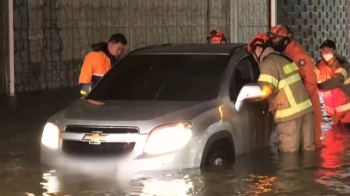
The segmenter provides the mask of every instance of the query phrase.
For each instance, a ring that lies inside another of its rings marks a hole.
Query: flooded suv
[[[50,118],[44,128],[41,141],[41,162],[46,165],[73,168],[113,169],[126,171],[173,170],[189,168],[196,168],[212,165],[233,164],[237,155],[267,147],[273,126],[273,119],[268,110],[267,100],[262,99],[264,94],[256,84],[259,74],[258,64],[246,53],[246,44],[209,45],[205,44],[181,44],[173,45],[169,44],[141,48],[133,51],[115,65],[90,91],[87,96],[76,101]]]

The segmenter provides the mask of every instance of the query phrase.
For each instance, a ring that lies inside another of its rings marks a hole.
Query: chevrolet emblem
[[[102,135],[102,132],[93,132],[90,134],[85,134],[85,137],[84,135],[83,140],[88,141],[89,141],[89,144],[93,144],[97,145],[101,144],[101,141],[105,141],[107,135]]]

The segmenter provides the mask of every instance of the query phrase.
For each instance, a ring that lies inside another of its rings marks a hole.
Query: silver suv
[[[168,44],[141,48],[133,51],[120,61],[89,91],[87,96],[76,101],[50,118],[44,128],[41,141],[41,162],[47,165],[80,169],[98,168],[105,169],[127,170],[132,172],[156,170],[173,170],[189,168],[197,168],[210,165],[233,164],[237,155],[250,152],[267,147],[273,127],[273,116],[267,111],[268,107],[266,99],[262,99],[264,94],[256,84],[259,74],[259,65],[246,53],[246,44],[230,44],[218,45],[196,44]]]

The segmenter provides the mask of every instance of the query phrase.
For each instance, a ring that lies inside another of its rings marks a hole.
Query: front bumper
[[[75,172],[92,173],[116,172],[117,173],[123,172],[124,173],[135,173],[144,171],[167,170],[175,170],[191,168],[198,168],[200,165],[202,153],[197,153],[198,149],[198,137],[193,137],[185,147],[173,153],[155,156],[151,155],[143,154],[143,150],[147,139],[147,135],[140,136],[132,152],[128,155],[123,157],[99,158],[89,157],[91,158],[85,158],[70,156],[63,153],[61,149],[55,150],[50,149],[45,146],[41,145],[41,162],[45,165],[52,166]]]

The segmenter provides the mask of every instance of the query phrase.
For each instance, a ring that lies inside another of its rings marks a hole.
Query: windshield
[[[227,67],[230,57],[229,55],[190,55],[182,54],[180,55],[131,55],[126,57],[113,67],[89,94],[88,99],[99,100],[151,100],[174,101],[200,101],[209,100],[217,97],[222,79]]]

